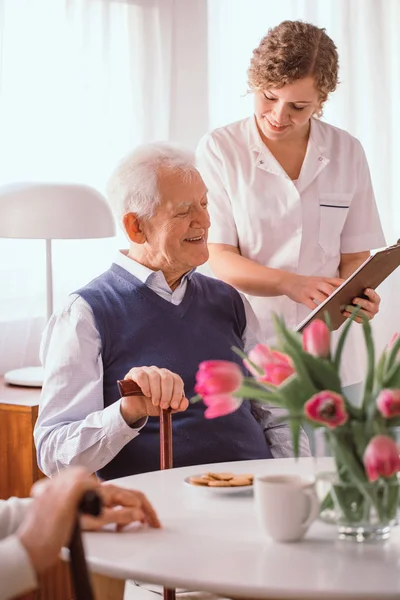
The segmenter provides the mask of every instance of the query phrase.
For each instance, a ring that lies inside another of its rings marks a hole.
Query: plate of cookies
[[[246,492],[251,492],[253,488],[253,474],[237,474],[221,472],[207,472],[199,475],[188,476],[184,479],[184,483],[188,486],[192,488],[204,489],[213,493],[228,494],[232,494]]]

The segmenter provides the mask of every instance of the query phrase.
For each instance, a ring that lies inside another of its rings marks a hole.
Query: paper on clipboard
[[[346,319],[342,313],[346,305],[351,304],[354,298],[362,296],[366,288],[376,289],[400,264],[400,239],[397,244],[378,251],[367,259],[354,273],[323,302],[316,307],[301,323],[296,326],[295,330],[300,332],[310,323],[316,319],[324,319],[324,315],[327,311],[330,317],[333,331],[337,329],[343,324]]]

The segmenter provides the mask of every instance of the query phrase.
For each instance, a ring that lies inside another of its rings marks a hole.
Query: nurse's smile
[[[281,125],[272,123],[268,117],[265,114],[264,119],[269,127],[270,127],[272,131],[276,132],[280,132],[285,130],[291,124]]]

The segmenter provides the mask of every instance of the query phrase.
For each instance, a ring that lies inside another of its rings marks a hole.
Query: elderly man
[[[63,310],[52,316],[43,340],[42,351],[45,374],[40,410],[35,433],[40,468],[49,475],[69,465],[82,464],[106,479],[159,469],[158,415],[161,408],[173,408],[173,440],[174,466],[286,456],[291,454],[290,431],[277,417],[278,409],[271,407],[255,415],[248,400],[233,414],[210,421],[204,418],[204,403],[189,405],[188,400],[194,393],[195,375],[200,361],[211,359],[242,361],[232,352],[232,345],[248,351],[257,341],[253,332],[257,327],[254,314],[235,289],[221,281],[198,274],[194,270],[208,260],[207,235],[210,223],[207,207],[207,190],[189,152],[164,143],[157,143],[139,148],[122,162],[112,177],[109,188],[109,198],[130,241],[129,251],[118,254],[110,269],[71,296]],[[116,381],[127,377],[138,383],[144,393],[142,397],[119,397]],[[307,439],[303,437],[303,453],[308,451]]]

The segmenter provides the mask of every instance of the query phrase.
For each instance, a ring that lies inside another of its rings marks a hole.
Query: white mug
[[[289,542],[298,540],[302,538],[311,524],[319,514],[319,503],[314,486],[315,480],[311,478],[305,478],[295,475],[267,475],[265,476],[256,476],[254,484],[254,493],[257,516],[262,527],[271,538],[279,542]]]

